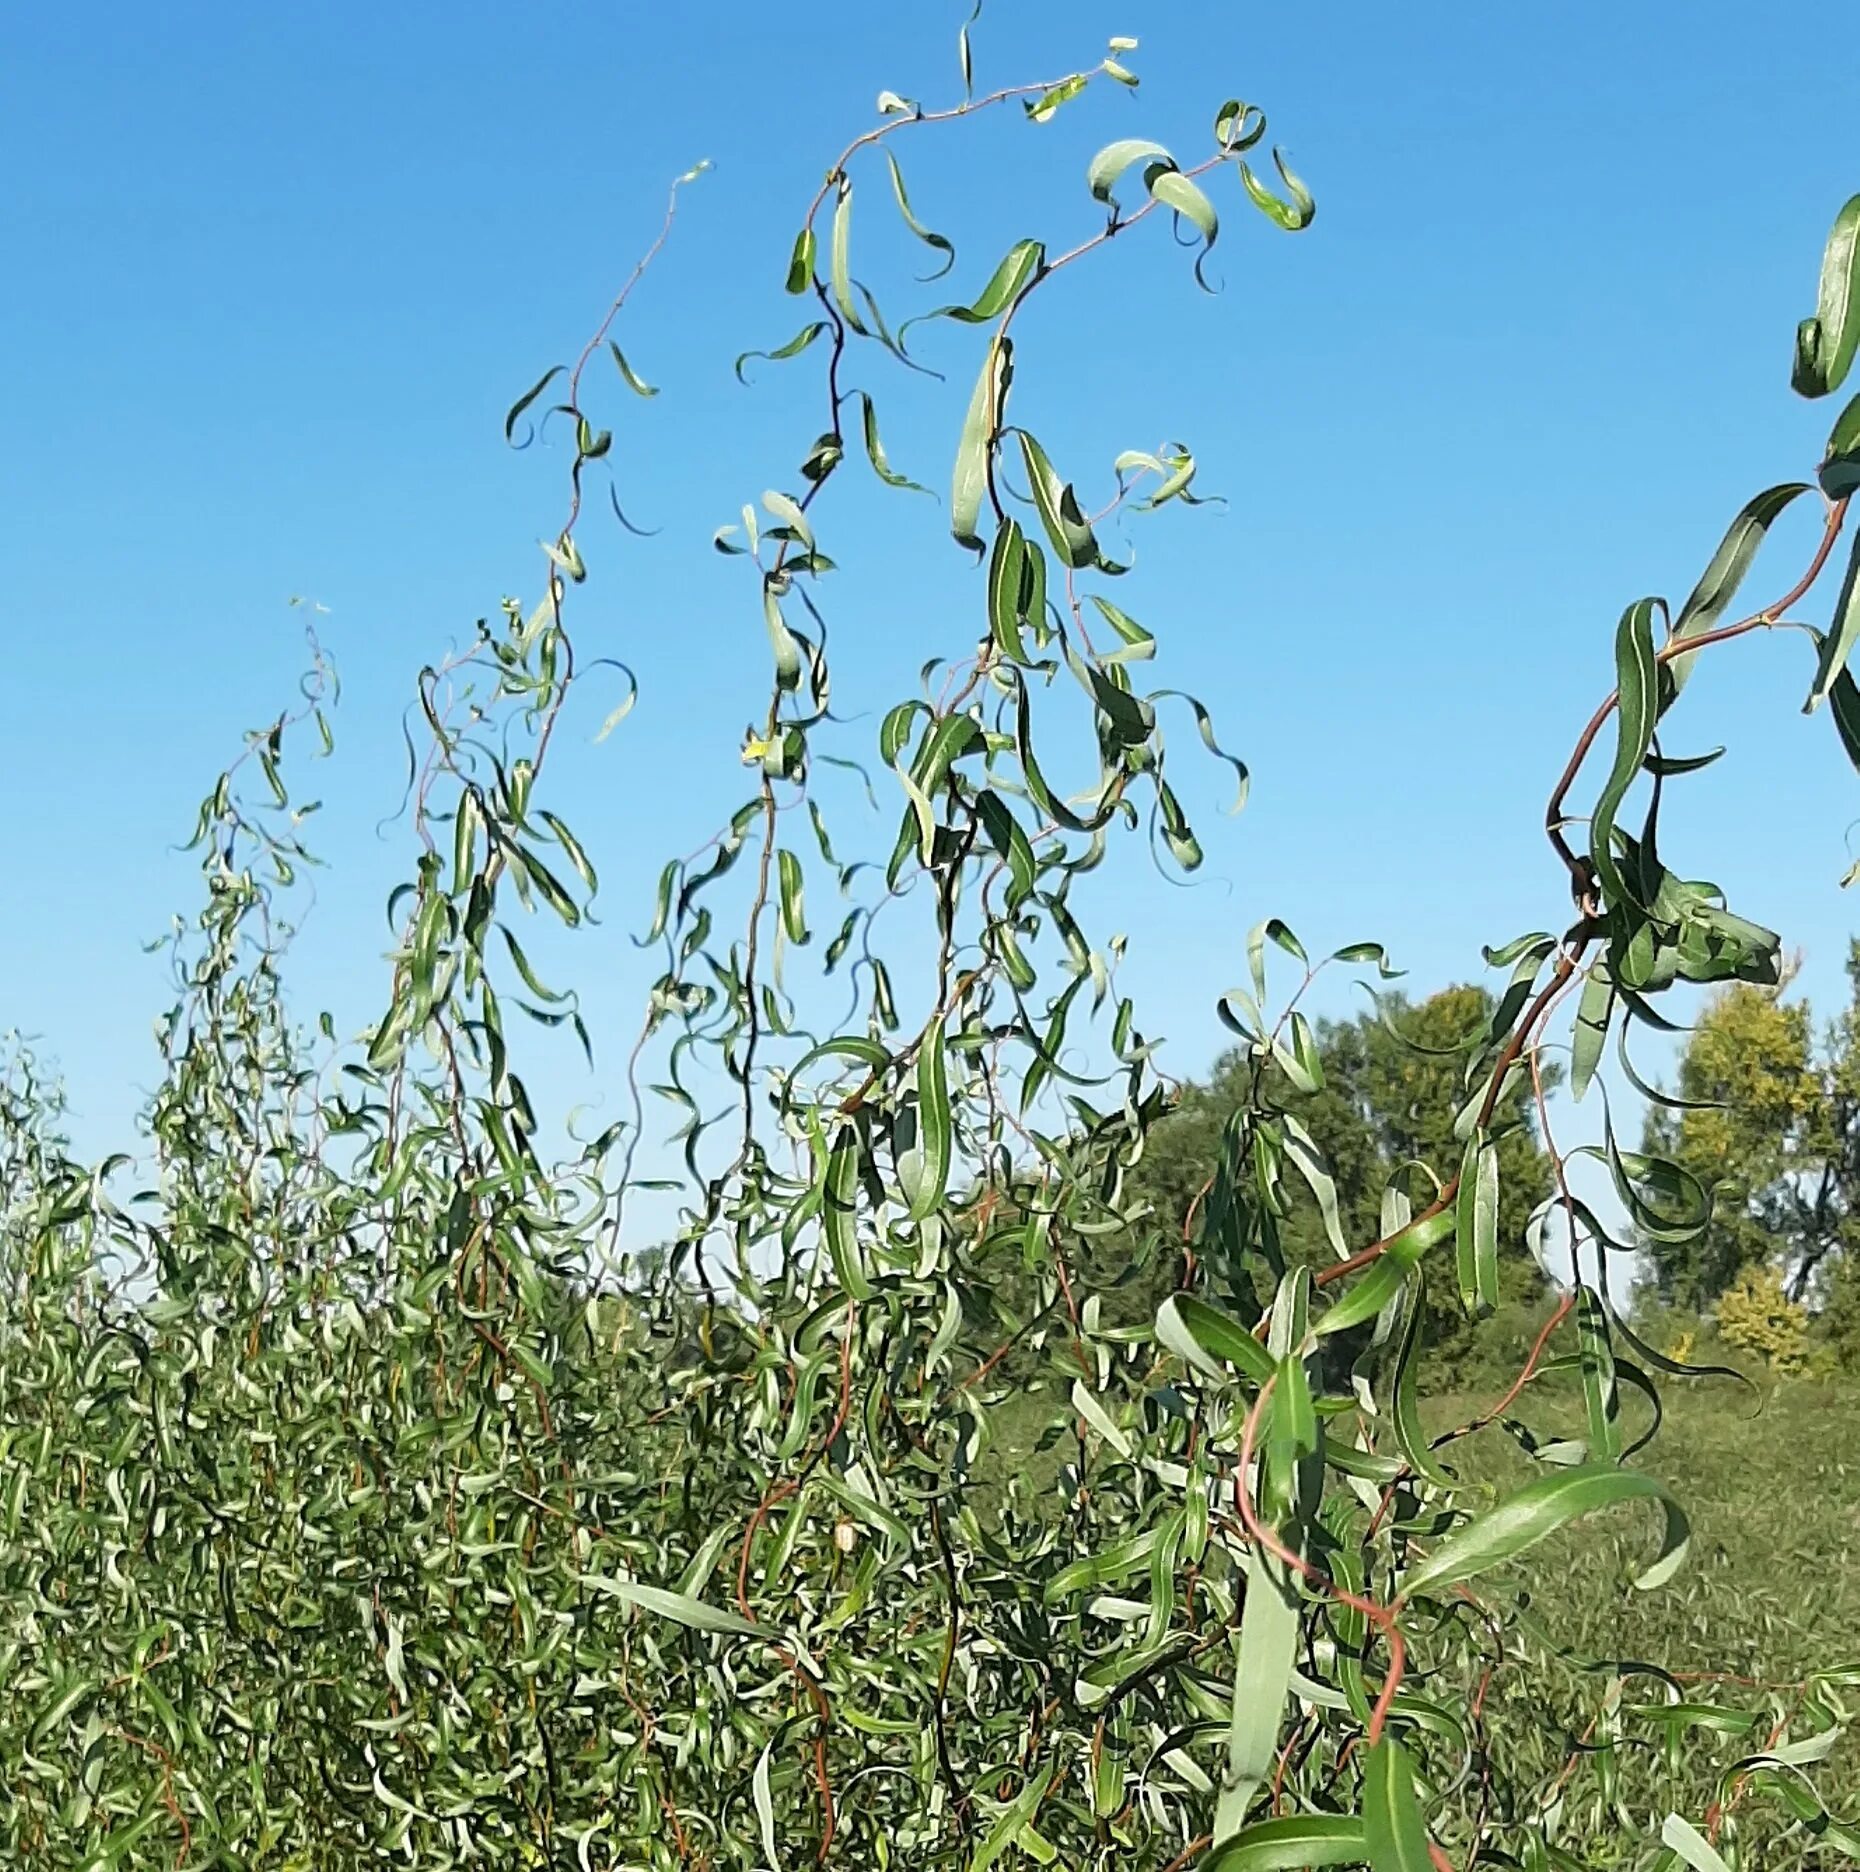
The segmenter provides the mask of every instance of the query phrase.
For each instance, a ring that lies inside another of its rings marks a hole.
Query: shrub
[[[1788,1297],[1781,1274],[1773,1266],[1747,1266],[1719,1299],[1716,1311],[1718,1333],[1728,1345],[1760,1357],[1770,1369],[1782,1376],[1805,1372],[1810,1362],[1811,1318],[1806,1308]]]

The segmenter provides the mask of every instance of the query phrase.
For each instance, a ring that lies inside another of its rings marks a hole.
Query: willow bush
[[[519,399],[507,433],[573,435],[567,503],[533,603],[512,602],[419,685],[408,876],[388,905],[396,940],[382,1014],[357,1041],[290,1008],[284,974],[308,853],[296,769],[330,747],[321,654],[296,709],[252,736],[199,812],[202,908],[178,929],[145,1150],[94,1166],[74,1159],[35,1063],[15,1051],[4,1078],[0,1339],[0,1834],[7,1863],[40,1867],[964,1867],[1161,1868],[1823,1865],[1860,1852],[1816,1788],[1860,1674],[1839,1664],[1784,1686],[1658,1660],[1579,1657],[1531,1609],[1532,1568],[1566,1566],[1565,1524],[1620,1507],[1636,1574],[1595,1591],[1670,1591],[1688,1547],[1684,1506],[1639,1464],[1666,1384],[1710,1379],[1642,1341],[1609,1301],[1603,1257],[1686,1245],[1707,1225],[1711,1193],[1675,1164],[1622,1148],[1605,1107],[1589,1143],[1555,1145],[1558,1186],[1518,1244],[1498,1238],[1500,1132],[1542,1099],[1546,1058],[1566,1047],[1572,1090],[1687,985],[1776,978],[1779,939],[1670,866],[1658,836],[1664,794],[1709,759],[1666,735],[1697,657],[1777,629],[1807,631],[1817,651],[1810,693],[1860,760],[1854,564],[1823,628],[1801,613],[1837,548],[1860,463],[1860,398],[1846,407],[1818,476],[1752,499],[1681,606],[1636,600],[1615,628],[1612,680],[1549,795],[1546,929],[1484,950],[1503,987],[1456,1050],[1463,1093],[1453,1161],[1401,1166],[1372,1242],[1343,1236],[1329,1171],[1298,1114],[1322,1072],[1302,1004],[1320,975],[1393,973],[1373,942],[1315,957],[1276,919],[1246,938],[1247,980],[1216,1007],[1253,1066],[1183,1240],[1126,1194],[1172,1088],[1116,979],[1121,942],[1094,935],[1094,870],[1119,838],[1192,873],[1194,763],[1227,755],[1202,704],[1148,677],[1159,650],[1118,543],[1148,510],[1199,499],[1190,448],[1126,449],[1081,485],[1052,459],[1014,385],[1023,309],[1174,229],[1201,269],[1233,205],[1296,233],[1315,209],[1251,103],[1224,102],[1194,154],[1122,138],[1093,158],[1070,231],[1018,241],[973,288],[902,313],[862,272],[855,214],[898,213],[941,275],[960,262],[910,199],[899,154],[984,112],[1024,113],[1031,135],[1089,90],[1136,83],[1123,39],[1092,69],[978,93],[963,32],[959,100],[934,110],[888,92],[807,205],[785,280],[806,321],[764,357],[820,373],[819,433],[714,546],[737,556],[769,684],[740,806],[703,849],[664,868],[645,940],[661,960],[638,1035],[596,1036],[528,931],[587,923],[598,879],[544,777],[596,664],[571,633],[591,564],[625,547],[600,510],[617,443],[600,412],[652,391],[613,338],[639,270],[578,355]],[[836,486],[869,467],[974,559],[972,610],[869,739],[830,688],[828,648]],[[1494,1306],[1503,1255],[1574,1264],[1506,1394],[1456,1429],[1416,1393],[1428,1289],[1478,1318]],[[966,350],[941,517],[886,456],[871,391],[939,330]],[[537,1023],[625,1065],[628,1116],[587,1141],[540,1114],[524,1073]],[[1798,392],[1835,391],[1860,343],[1860,197],[1841,212],[1795,360]],[[1753,612],[1735,601],[1774,519],[1804,497],[1824,511],[1814,558]],[[819,769],[862,760],[896,833],[864,850]],[[1327,1218],[1333,1258],[1288,1266],[1279,1235],[1298,1190]],[[1539,1377],[1576,1374],[1587,1417],[1579,1438],[1532,1425]],[[1471,1456],[1494,1438],[1517,1444],[1535,1478],[1498,1496]],[[1563,1178],[1580,1156],[1605,1165],[1621,1215],[1600,1215]],[[1168,1296],[1152,1320],[1120,1303],[1159,1273]]]

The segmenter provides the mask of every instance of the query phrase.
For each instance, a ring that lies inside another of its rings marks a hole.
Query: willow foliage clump
[[[1580,734],[1546,810],[1548,925],[1485,950],[1502,987],[1456,1049],[1462,1103],[1448,1160],[1403,1165],[1374,1241],[1344,1233],[1333,1181],[1298,1106],[1320,1089],[1305,1000],[1320,975],[1393,973],[1381,947],[1314,953],[1269,919],[1217,1014],[1254,1064],[1183,1239],[1128,1193],[1151,1129],[1174,1098],[1128,998],[1093,872],[1117,840],[1191,873],[1205,762],[1248,776],[1204,706],[1151,675],[1161,655],[1126,539],[1147,511],[1202,499],[1187,445],[1124,449],[1102,464],[1058,463],[1016,381],[1024,312],[1174,225],[1201,275],[1224,215],[1296,233],[1313,198],[1244,102],[1182,153],[1145,137],[1092,159],[1070,228],[974,270],[911,198],[900,159],[982,112],[1022,113],[1030,136],[1104,86],[1134,86],[1133,41],[1089,69],[926,107],[895,95],[832,163],[794,238],[785,283],[804,321],[755,368],[818,369],[819,424],[785,485],[750,496],[714,545],[739,560],[767,706],[744,746],[740,807],[702,849],[664,869],[643,941],[658,959],[637,1034],[598,1035],[572,989],[547,977],[599,880],[549,784],[550,752],[613,674],[573,634],[582,586],[624,574],[624,542],[602,510],[622,443],[601,412],[653,392],[614,336],[645,261],[574,360],[551,370],[510,411],[521,444],[542,425],[574,437],[561,529],[546,546],[539,592],[420,678],[409,869],[380,1018],[355,1042],[286,997],[288,952],[308,852],[295,774],[331,745],[319,656],[300,707],[253,736],[203,804],[194,838],[205,894],[174,946],[147,1152],[92,1167],[61,1141],[56,1101],[16,1051],[0,1088],[0,1858],[27,1867],[1522,1867],[1825,1864],[1860,1851],[1860,1834],[1827,1809],[1818,1766],[1840,1742],[1859,1673],[1778,1686],[1574,1655],[1532,1608],[1528,1582],[1586,1515],[1615,1510],[1633,1536],[1634,1587],[1674,1591],[1688,1539],[1684,1506],[1641,1465],[1663,1385],[1705,1380],[1636,1337],[1600,1274],[1607,1254],[1683,1247],[1708,1226],[1710,1197],[1676,1164],[1623,1149],[1606,1111],[1560,1167],[1521,1244],[1499,1238],[1502,1127],[1541,1105],[1546,1058],[1586,1089],[1675,990],[1777,979],[1779,944],[1659,837],[1662,803],[1709,756],[1683,739],[1683,688],[1700,657],[1779,628],[1813,639],[1812,706],[1860,757],[1854,560],[1823,623],[1799,615],[1840,545],[1859,462],[1860,402],[1837,425],[1818,480],[1761,492],[1735,519],[1690,597],[1626,607],[1613,637],[1612,688]],[[873,698],[835,694],[829,652],[836,489],[869,471],[974,559],[972,608],[925,656],[923,688],[862,723]],[[1543,1301],[1541,1331],[1516,1383],[1459,1427],[1435,1420],[1416,1380],[1425,1294],[1478,1319],[1495,1305],[1502,1255],[1559,1250],[1577,1282]],[[886,453],[873,386],[925,353],[961,359],[941,517]],[[626,1115],[585,1142],[540,1114],[527,1073],[538,1026],[625,1063]],[[1796,389],[1839,386],[1860,340],[1859,198],[1843,210],[1797,347]],[[905,315],[865,268],[859,229],[892,212],[956,282]],[[1820,505],[1814,558],[1756,610],[1738,601],[1768,529],[1798,499]],[[876,848],[834,821],[822,769],[856,763],[888,816]],[[1325,1218],[1332,1258],[1290,1266],[1280,1245],[1295,1189]],[[1539,1379],[1579,1380],[1581,1434],[1534,1427]],[[1495,1494],[1472,1454],[1509,1439],[1535,1471]],[[1602,1215],[1568,1186],[1574,1157],[1602,1163],[1620,1215]],[[1152,1319],[1117,1305],[1135,1276],[1169,1271]]]

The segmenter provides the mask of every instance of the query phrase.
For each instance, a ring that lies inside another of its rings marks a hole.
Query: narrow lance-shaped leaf
[[[822,1225],[838,1282],[848,1298],[860,1302],[870,1298],[873,1292],[857,1230],[857,1208],[860,1152],[858,1127],[850,1121],[841,1125],[828,1154],[822,1191]]]
[[[1661,1839],[1663,1844],[1697,1872],[1730,1872],[1727,1862],[1709,1842],[1687,1821],[1677,1813],[1669,1813],[1662,1826]]]
[[[1363,1820],[1371,1872],[1434,1872],[1427,1833],[1415,1787],[1412,1763],[1402,1743],[1386,1734],[1369,1753],[1364,1769]]]
[[[1467,1144],[1456,1199],[1456,1263],[1462,1305],[1470,1315],[1490,1314],[1498,1303],[1497,1224],[1499,1193],[1497,1147],[1481,1134],[1476,1134]]]
[[[1157,1341],[1204,1375],[1224,1381],[1223,1360],[1258,1385],[1272,1379],[1277,1366],[1268,1351],[1240,1322],[1193,1295],[1174,1294],[1163,1303],[1156,1318]]]
[[[1816,398],[1837,389],[1847,374],[1860,343],[1860,195],[1854,195],[1841,208],[1825,246],[1815,313],[1798,328],[1793,384],[1799,394]]]
[[[1196,1872],[1300,1872],[1304,1869],[1335,1865],[1363,1865],[1369,1848],[1363,1821],[1357,1816],[1311,1813],[1261,1821],[1237,1833],[1196,1862]]]
[[[989,463],[1012,375],[1012,340],[998,335],[990,340],[963,424],[956,455],[952,481],[950,516],[951,532],[958,543],[979,551],[984,543],[979,535],[979,516],[988,485]]]
[[[513,404],[507,414],[504,426],[504,435],[507,442],[514,442],[515,427],[528,409],[535,403],[557,376],[563,374],[565,366],[557,365],[548,370],[536,383]]]
[[[886,149],[883,154],[888,165],[895,199],[901,216],[911,233],[925,244],[943,255],[942,263],[931,274],[920,276],[925,282],[939,278],[953,266],[956,257],[953,243],[944,236],[929,229],[918,220],[910,204],[901,168],[890,150]]]
[[[1633,1499],[1659,1500],[1665,1512],[1665,1531],[1657,1559],[1634,1582],[1644,1590],[1665,1582],[1682,1564],[1689,1538],[1689,1527],[1678,1499],[1656,1478],[1604,1464],[1580,1466],[1529,1485],[1447,1537],[1403,1581],[1403,1597],[1411,1598],[1468,1580],[1524,1552],[1576,1518]]]
[[[1392,1388],[1391,1413],[1399,1448],[1409,1469],[1434,1487],[1450,1491],[1460,1486],[1435,1458],[1421,1422],[1416,1381],[1425,1315],[1425,1280],[1418,1271],[1413,1277],[1403,1317]]]
[[[1753,498],[1733,520],[1711,561],[1674,619],[1671,642],[1707,634],[1720,623],[1775,519],[1800,495],[1808,491],[1805,483],[1790,483],[1771,488]],[[1686,654],[1670,658],[1665,665],[1674,694],[1683,686],[1694,658]]]
[[[1592,1082],[1604,1048],[1614,999],[1614,987],[1604,962],[1591,964],[1580,995],[1572,1033],[1570,1089],[1572,1099],[1580,1101]]]
[[[1037,511],[1056,555],[1068,567],[1078,569],[1099,563],[1099,547],[1071,485],[1062,481],[1037,439],[1022,429],[1017,434]]]
[[[731,1610],[711,1605],[688,1595],[615,1577],[587,1574],[580,1577],[582,1586],[695,1630],[751,1637],[764,1636],[758,1627]]]
[[[1181,219],[1192,225],[1201,236],[1202,246],[1195,263],[1196,280],[1206,286],[1202,270],[1206,257],[1218,239],[1219,223],[1213,203],[1195,181],[1172,167],[1156,164],[1146,171],[1146,183],[1153,199],[1169,208]]]
[[[787,849],[778,851],[778,868],[780,915],[783,932],[789,942],[800,946],[808,942],[810,936],[805,922],[803,870],[798,855]]]
[[[1847,499],[1860,489],[1860,395],[1855,395],[1848,403],[1832,428],[1817,478],[1822,491],[1829,500]]]
[[[1225,1766],[1213,1827],[1215,1850],[1239,1834],[1254,1799],[1273,1770],[1300,1634],[1300,1609],[1296,1593],[1279,1563],[1270,1563],[1256,1547],[1248,1547],[1245,1594],[1228,1729]]]
[[[1273,158],[1290,200],[1283,200],[1257,179],[1245,160],[1238,163],[1243,185],[1254,204],[1278,226],[1287,231],[1299,231],[1309,226],[1315,216],[1315,202],[1298,176],[1289,169],[1280,150],[1274,149]]]
[[[803,326],[795,336],[781,346],[769,351],[750,350],[740,354],[734,361],[734,372],[740,382],[748,382],[744,367],[749,360],[784,361],[801,354],[829,329],[827,320],[814,320]]]
[[[1635,895],[1617,860],[1613,838],[1617,814],[1651,747],[1657,700],[1652,632],[1656,601],[1644,598],[1624,610],[1616,634],[1617,704],[1617,743],[1614,763],[1598,798],[1591,819],[1591,856],[1599,878],[1612,903],[1635,902]]]
[[[1052,1782],[1057,1766],[1050,1762],[1029,1779],[1019,1793],[1006,1807],[981,1842],[969,1864],[969,1872],[985,1872],[1015,1846],[1029,1827]]]
[[[928,1026],[919,1044],[916,1080],[920,1168],[918,1185],[909,1202],[912,1219],[921,1222],[940,1208],[947,1190],[953,1152],[953,1118],[948,1088],[945,1024],[940,1016]]]
[[[1092,159],[1087,170],[1087,184],[1093,198],[1108,204],[1112,202],[1116,184],[1126,171],[1137,163],[1153,159],[1173,167],[1175,161],[1165,147],[1148,139],[1129,138],[1116,141],[1103,148]]]
[[[829,242],[828,284],[833,301],[847,327],[862,336],[869,334],[853,302],[850,269],[850,235],[853,189],[850,177],[842,174],[837,182]]]
[[[1845,670],[1856,641],[1860,639],[1860,532],[1857,532],[1828,630],[1821,640],[1817,671],[1804,707],[1804,713],[1813,712],[1829,694],[1836,680]]]
[[[1340,1258],[1348,1254],[1348,1248],[1342,1226],[1335,1181],[1329,1165],[1316,1141],[1296,1116],[1288,1112],[1280,1120],[1284,1135],[1287,1156],[1310,1188],[1329,1242]]]
[[[1607,1313],[1599,1296],[1585,1284],[1578,1290],[1577,1303],[1579,1358],[1585,1399],[1590,1453],[1596,1458],[1612,1462],[1620,1458],[1619,1402],[1615,1363],[1610,1345]]]
[[[1075,73],[1045,91],[1036,99],[1025,101],[1024,108],[1029,118],[1035,122],[1045,123],[1063,106],[1083,93],[1087,86],[1087,75]]]
[[[1333,1334],[1372,1319],[1397,1296],[1411,1269],[1415,1267],[1425,1252],[1454,1232],[1455,1214],[1451,1208],[1417,1218],[1389,1242],[1375,1262],[1315,1323],[1315,1331],[1321,1335]]]
[[[997,318],[1018,300],[1045,268],[1045,249],[1043,243],[1025,239],[1015,243],[974,300],[967,305],[946,305],[907,321],[900,331],[900,337],[914,325],[936,319],[947,319],[966,324],[988,323]]]
[[[630,364],[616,341],[609,340],[609,348],[622,379],[629,389],[642,398],[653,398],[659,394],[658,388],[647,384],[637,373]]]
[[[798,232],[793,247],[784,289],[791,295],[800,296],[812,287],[816,252],[816,240],[812,227],[808,226]]]
[[[928,489],[892,468],[880,439],[874,400],[867,394],[861,391],[863,437],[869,461],[875,473],[889,486],[902,490],[929,493]]]

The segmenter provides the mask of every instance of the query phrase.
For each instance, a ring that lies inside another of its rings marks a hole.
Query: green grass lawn
[[[1650,1713],[1625,1719],[1620,1760],[1623,1804],[1641,1825],[1655,1827],[1669,1808],[1699,1819],[1719,1793],[1727,1766],[1770,1741],[1779,1724],[1792,1742],[1824,1725],[1800,1687],[1814,1673],[1860,1663],[1860,1388],[1792,1380],[1757,1396],[1725,1381],[1668,1381],[1660,1432],[1634,1461],[1672,1486],[1692,1519],[1693,1543],[1687,1566],[1664,1588],[1641,1593],[1627,1582],[1653,1537],[1652,1515],[1618,1514],[1567,1529],[1512,1572],[1543,1635],[1578,1658],[1655,1662],[1682,1679],[1684,1698],[1727,1711],[1671,1730]],[[1559,1734],[1572,1746],[1594,1714],[1610,1672],[1586,1674],[1529,1641],[1493,1686],[1495,1722],[1541,1761],[1524,1765],[1552,1772]],[[1860,1820],[1860,1747],[1851,1733],[1813,1773],[1821,1797],[1844,1820]],[[1464,1469],[1499,1486],[1526,1479],[1530,1466],[1502,1430],[1493,1429],[1466,1452]],[[1553,1377],[1535,1388],[1530,1413],[1534,1427],[1580,1434],[1583,1412],[1573,1384]],[[1572,1792],[1568,1845],[1604,1866],[1611,1817],[1592,1793]],[[1759,1794],[1740,1802],[1739,1820],[1755,1866],[1786,1822],[1772,1796]],[[1657,1678],[1628,1674],[1622,1703],[1657,1707],[1672,1694]],[[1651,1410],[1638,1396],[1626,1396],[1623,1416],[1630,1440],[1648,1425]],[[1441,1400],[1439,1421],[1464,1421],[1478,1400]],[[1860,1691],[1834,1690],[1848,1704]],[[1739,1730],[1734,1712],[1755,1720]]]

